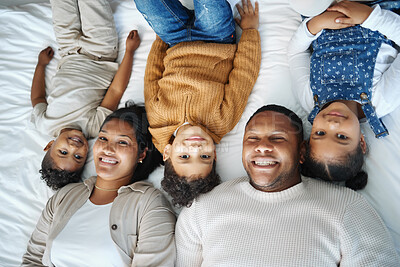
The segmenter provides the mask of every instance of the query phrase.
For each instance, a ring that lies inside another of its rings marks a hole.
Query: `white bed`
[[[43,154],[43,148],[50,138],[37,132],[29,122],[31,109],[30,98],[30,88],[38,53],[47,46],[57,47],[51,23],[51,8],[47,0],[3,0],[0,4],[0,86],[0,142],[1,152],[0,177],[0,266],[19,266],[30,235],[47,200],[53,193],[40,178],[38,172]],[[217,146],[218,169],[223,181],[245,175],[241,160],[241,144],[244,125],[252,113],[260,106],[270,103],[282,104],[292,109],[305,119],[305,115],[292,93],[286,51],[288,41],[300,22],[300,16],[289,7],[288,0],[260,0],[260,30],[262,45],[262,62],[259,76],[241,120],[233,130],[223,138],[221,144]],[[376,140],[369,129],[365,129],[370,151],[367,157],[366,168],[370,178],[367,188],[361,192],[379,212],[389,229],[396,244],[396,248],[400,252],[400,181],[400,124],[396,120],[400,115],[400,108],[383,120],[390,131],[391,135],[383,140]],[[138,103],[143,103],[143,78],[147,55],[155,35],[135,7],[133,0],[112,0],[111,2],[120,39],[120,50],[118,61],[122,59],[126,34],[132,29],[138,29],[142,42],[135,55],[132,76],[127,90],[121,102],[131,99]],[[47,69],[45,82],[49,83],[54,73],[60,55],[56,54]],[[158,188],[163,170],[159,168],[149,178]],[[94,173],[93,163],[89,161],[84,172],[85,178]],[[190,7],[190,0],[183,0]]]

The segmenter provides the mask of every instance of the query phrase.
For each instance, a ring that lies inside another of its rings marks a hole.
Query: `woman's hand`
[[[340,12],[346,16],[347,17],[344,17],[338,18],[336,22],[338,23],[354,25],[361,24],[367,19],[373,10],[374,9],[366,5],[355,2],[351,2],[346,0],[338,3],[328,8],[327,11],[335,11]]]
[[[241,17],[241,19],[237,18],[235,18],[236,23],[239,25],[242,30],[249,29],[258,29],[259,23],[259,7],[258,2],[255,2],[255,8],[253,8],[253,6],[250,0],[247,0],[246,4],[246,0],[242,0],[242,6],[236,3],[236,7]]]
[[[141,41],[137,30],[132,30],[128,35],[127,39],[126,40],[126,52],[130,52],[131,53],[135,52],[135,51],[139,46]]]
[[[50,46],[44,49],[40,52],[38,57],[38,61],[37,65],[41,66],[45,66],[49,64],[54,55],[54,51],[53,50]]]

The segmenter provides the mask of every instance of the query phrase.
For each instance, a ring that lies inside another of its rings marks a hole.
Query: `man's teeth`
[[[115,164],[118,162],[115,160],[105,159],[101,158],[101,161],[106,163]]]
[[[276,164],[276,162],[274,161],[266,161],[268,162],[264,161],[261,162],[255,161],[255,165],[262,166],[267,166]]]

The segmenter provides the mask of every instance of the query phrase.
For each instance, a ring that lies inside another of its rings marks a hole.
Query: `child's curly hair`
[[[307,141],[306,146],[305,162],[301,166],[301,173],[305,176],[313,178],[319,178],[326,181],[335,182],[335,181],[339,182],[344,181],[346,187],[354,190],[358,190],[362,189],[366,186],[368,179],[367,173],[362,170],[362,168],[364,161],[364,153],[359,145],[353,152],[348,154],[343,160],[324,162],[319,161],[314,158],[311,153],[309,144]]]
[[[172,205],[179,207],[190,207],[195,198],[202,194],[210,191],[216,186],[220,183],[220,176],[216,172],[216,164],[214,160],[213,165],[211,172],[207,176],[203,178],[199,178],[189,182],[187,181],[187,177],[178,175],[173,167],[172,163],[170,159],[165,161],[164,177],[161,183],[162,187],[172,198]]]
[[[53,160],[50,155],[50,150],[45,155],[42,161],[41,168],[39,171],[41,175],[41,179],[45,181],[47,185],[54,190],[57,190],[70,183],[81,182],[81,174],[83,170],[83,167],[73,172],[62,170],[55,168],[55,164]]]

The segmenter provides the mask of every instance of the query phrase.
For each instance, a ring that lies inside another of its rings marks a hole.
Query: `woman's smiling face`
[[[93,149],[96,172],[98,176],[105,180],[117,180],[126,179],[130,180],[138,163],[138,146],[134,128],[128,123],[118,119],[112,119],[103,126],[95,143]]]

